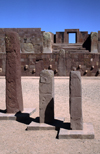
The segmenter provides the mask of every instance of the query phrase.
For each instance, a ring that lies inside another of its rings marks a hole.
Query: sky
[[[0,0],[0,28],[41,28],[42,31],[51,32],[55,34],[57,31],[62,32],[66,29],[78,29],[81,31],[88,31],[89,35],[92,32],[98,32],[100,29],[100,0]]]

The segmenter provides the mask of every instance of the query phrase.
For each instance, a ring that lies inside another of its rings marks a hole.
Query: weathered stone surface
[[[58,68],[58,74],[61,76],[66,76],[66,69],[65,56],[65,51],[66,50],[62,49],[59,51],[59,55]]]
[[[69,76],[69,72],[73,69],[76,68],[77,71],[79,65],[83,66],[82,67],[81,69],[80,67],[81,75],[94,76],[96,75],[96,72],[100,65],[99,54],[89,52],[91,48],[91,35],[86,32],[81,32],[77,29],[72,29],[67,30],[64,32],[57,32],[54,36],[54,42],[53,39],[53,34],[50,32],[52,43],[53,43],[52,48],[52,54],[50,53],[47,54],[43,53],[43,37],[44,31],[41,31],[41,28],[0,28],[0,68],[2,68],[2,72],[0,72],[0,76],[5,75],[5,61],[6,63],[5,56],[5,33],[10,30],[16,31],[19,35],[21,47],[20,51],[22,57],[21,62],[21,66],[22,76],[39,76],[41,71],[45,68],[46,70],[51,64],[52,66],[52,70],[54,70],[55,76]],[[76,33],[76,40],[80,40],[75,43],[76,44],[68,44],[68,37],[69,33]],[[98,52],[100,52],[100,31],[98,31]],[[66,50],[64,55],[63,55],[58,51],[62,49]],[[89,71],[91,66],[90,65],[90,61],[92,66],[93,65],[94,65],[94,69],[93,71]],[[29,66],[27,72],[23,69],[25,65]],[[44,44],[45,46],[46,41],[45,39]],[[91,62],[91,57],[93,60],[93,62]],[[35,73],[33,70],[35,67]],[[85,70],[89,70],[86,73]],[[42,53],[44,54],[39,54]]]
[[[55,130],[57,128],[63,127],[63,124],[64,118],[58,118],[60,117],[56,118],[55,118],[53,122],[51,123],[53,124],[40,123],[39,124],[37,119],[37,122],[33,122],[33,121],[28,125],[26,129],[29,131],[30,130]]]
[[[81,87],[81,83],[80,72],[78,71],[71,71],[71,72],[70,76],[71,74],[70,79],[71,79],[70,86],[70,96],[73,97],[81,97],[82,95]]]
[[[43,53],[52,53],[52,46],[53,42],[51,37],[51,33],[49,32],[44,32],[43,35]]]
[[[40,119],[40,123],[48,123],[53,121],[54,119],[54,72],[51,70],[43,70],[43,72],[42,70],[40,74],[39,89],[39,111]]]
[[[10,31],[12,32],[7,32],[5,36],[6,52],[6,105],[7,113],[17,113],[18,111],[22,111],[23,109],[23,101],[22,96],[21,79],[21,70],[20,53],[20,47],[19,38],[17,33]]]
[[[100,54],[100,31],[98,31],[98,51]]]
[[[83,130],[69,130],[61,128],[59,134],[59,139],[94,139],[95,135],[94,134],[94,129],[92,124],[90,123],[83,123]]]
[[[29,53],[30,52],[34,53],[34,48],[32,43],[24,43],[22,44],[21,45],[21,51],[25,53]]]
[[[80,119],[78,118],[82,117],[82,111],[81,113],[82,109],[82,104],[78,102],[82,102],[82,98],[80,97],[71,97],[71,115],[73,118],[74,119]]]
[[[92,32],[91,35],[91,52],[94,53],[98,53],[98,33],[94,32]]]
[[[70,105],[69,103],[70,109],[70,117],[71,129],[74,130],[81,130],[83,129],[83,125],[82,110],[82,97],[81,82],[81,76],[79,71],[71,71],[70,74],[69,90],[69,95],[70,93],[69,100]]]

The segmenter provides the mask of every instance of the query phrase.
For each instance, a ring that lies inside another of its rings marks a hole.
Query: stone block
[[[20,113],[19,111],[17,114],[11,113],[13,114],[5,113],[7,112],[4,113],[0,111],[0,120],[14,120],[25,119],[35,112],[37,110],[34,108],[26,108]]]
[[[71,71],[70,74],[69,90],[70,95],[69,98],[70,116],[70,121],[71,125],[70,125],[72,130],[81,130],[83,129],[83,125],[82,110],[82,97],[81,82],[81,76],[79,71]]]
[[[54,119],[54,72],[51,70],[43,70],[43,72],[42,70],[40,74],[39,89],[39,111],[40,119],[40,123],[48,123],[53,121]]]
[[[100,54],[100,31],[98,31],[98,51]]]
[[[41,123],[47,122],[51,122],[54,118],[54,98],[51,98],[54,96],[50,95],[39,95],[40,105],[39,106],[40,120]]]
[[[43,70],[41,74],[40,72],[40,83],[39,90],[40,94],[50,94],[54,95],[54,81],[53,77],[54,75],[53,71],[49,70],[50,71],[46,70],[44,72]]]
[[[71,71],[70,74],[70,84],[69,82],[70,87],[69,85],[70,91],[70,97],[81,97],[82,96],[81,85],[81,79],[80,72],[78,71]]]
[[[23,101],[22,96],[21,79],[21,69],[20,52],[20,44],[18,34],[16,32],[12,32],[12,31],[10,32],[6,32],[5,37],[6,53],[6,105],[7,113],[16,113],[23,110]]]
[[[94,32],[92,32],[91,35],[91,52],[94,53],[98,53],[98,33]]]
[[[52,53],[52,46],[53,42],[51,33],[49,32],[44,32],[43,35],[43,53]]]
[[[65,55],[65,51],[66,50],[62,49],[60,50],[59,51],[59,55],[58,68],[58,72],[59,76],[66,76],[66,66]]]
[[[83,130],[69,130],[61,128],[59,134],[59,139],[94,139],[94,135],[95,137],[94,133],[94,129],[92,124],[90,123],[83,123]]]
[[[55,118],[53,122],[49,124],[44,123],[40,123],[37,121],[34,122],[33,120],[27,127],[26,130],[29,130],[27,131],[32,130],[58,130],[58,129],[63,127],[63,124],[64,118]]]
[[[82,117],[78,119],[74,119],[72,116],[70,119],[71,126],[70,124],[72,130],[83,130],[83,121]]]
[[[71,100],[70,99],[71,103],[71,109],[70,113],[71,111],[71,116],[72,116],[74,120],[80,119],[82,116],[82,105],[81,101],[82,103],[82,98],[80,97],[74,97],[70,98]]]
[[[27,127],[28,132],[30,130],[55,130],[55,127],[53,126],[48,124],[42,123],[31,122]]]

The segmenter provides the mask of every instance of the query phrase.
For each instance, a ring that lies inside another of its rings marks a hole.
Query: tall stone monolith
[[[51,70],[42,70],[40,74],[39,89],[39,111],[40,119],[40,123],[49,123],[53,121],[54,119],[54,72]]]
[[[70,74],[69,90],[69,95],[70,93],[69,98],[70,114],[70,119],[71,129],[74,130],[81,130],[83,129],[83,125],[82,110],[82,95],[81,80],[81,76],[79,71],[71,71]]]
[[[22,96],[21,79],[21,70],[20,53],[20,46],[19,37],[17,33],[12,31],[11,32],[7,32],[5,35],[6,54],[6,105],[7,113],[16,113],[23,110],[23,101]]]
[[[43,35],[43,53],[52,53],[52,49],[53,41],[52,34],[49,32],[44,32]]]
[[[65,50],[64,49],[60,49],[59,54],[58,68],[58,72],[59,76],[66,76],[66,67],[65,54]]]
[[[98,53],[98,33],[96,32],[91,32],[91,52],[94,53]]]

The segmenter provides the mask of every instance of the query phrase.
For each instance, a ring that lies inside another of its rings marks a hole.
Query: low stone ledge
[[[92,124],[90,123],[83,123],[83,130],[69,130],[61,128],[59,134],[59,139],[94,139],[94,135],[95,137],[94,133],[94,129]]]

